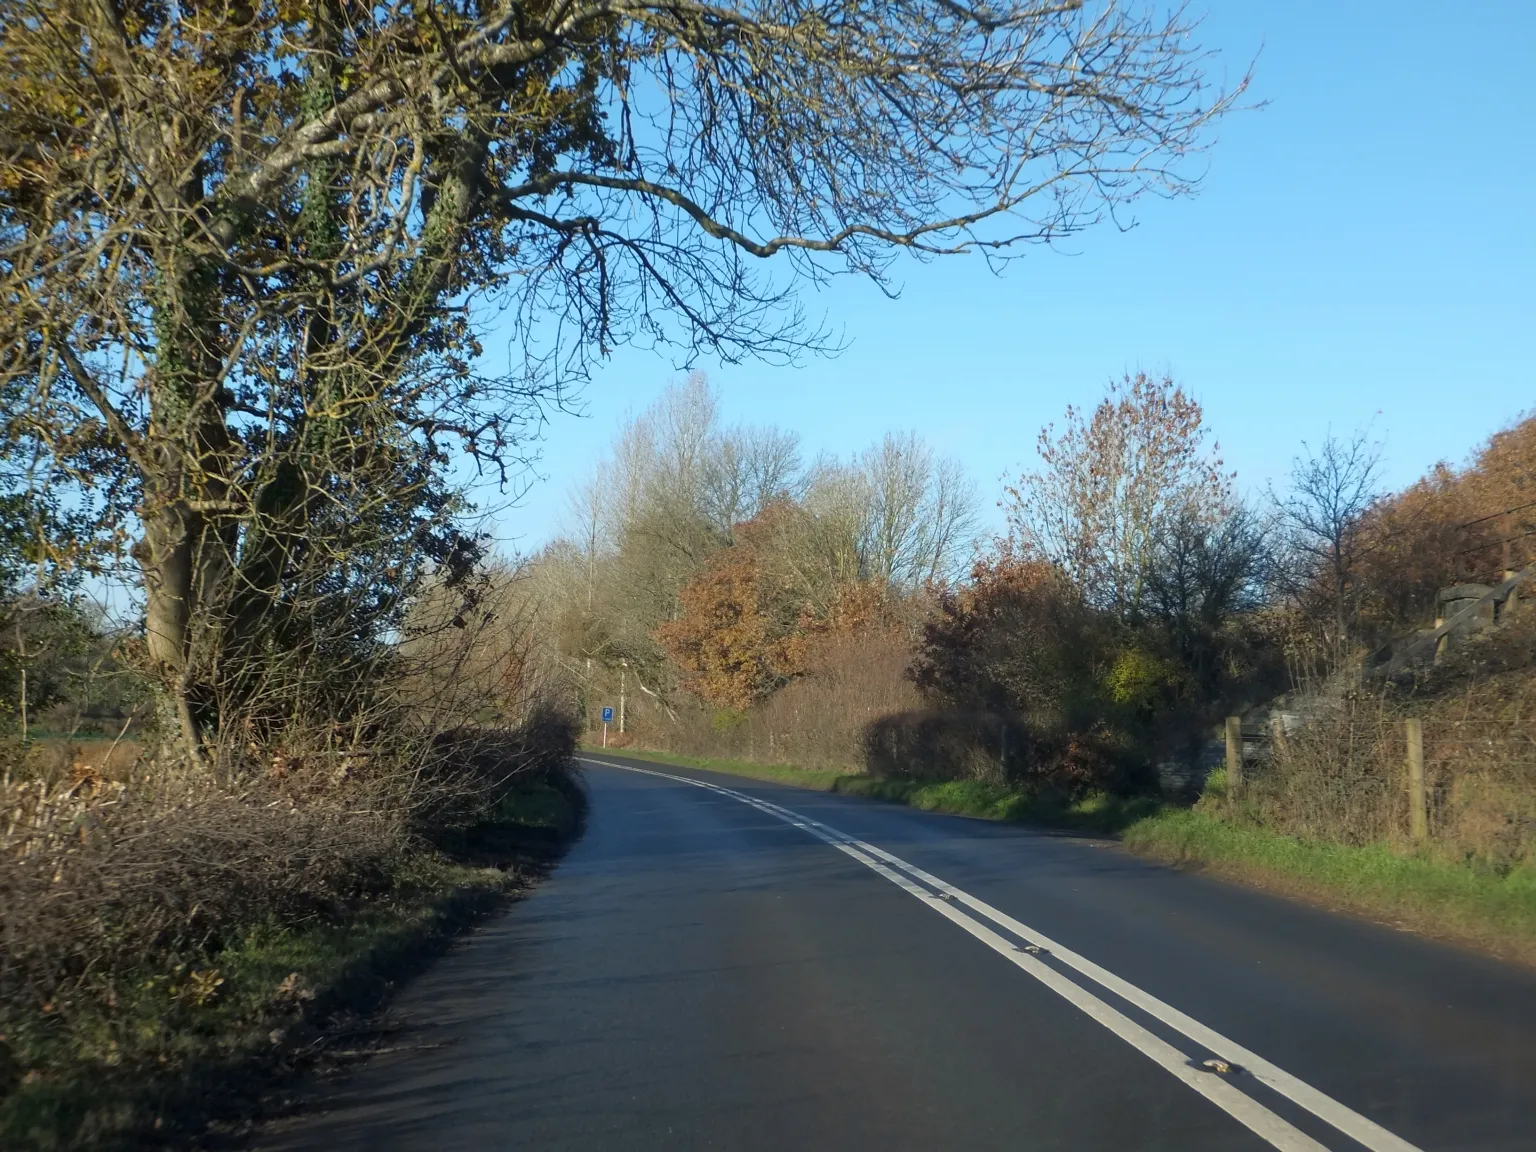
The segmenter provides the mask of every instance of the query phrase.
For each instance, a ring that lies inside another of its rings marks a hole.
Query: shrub
[[[864,728],[864,770],[881,777],[924,782],[963,780],[997,783],[1024,790],[1033,797],[1076,799],[1094,792],[1110,791],[1127,794],[1144,790],[1148,781],[1101,733],[1039,732],[1015,717],[942,709],[906,711],[881,717]]]
[[[1388,685],[1377,694],[1358,692],[1306,698],[1297,703],[1307,722],[1247,773],[1238,818],[1281,832],[1346,845],[1386,843],[1409,848],[1404,720],[1412,716],[1422,722],[1431,853],[1501,873],[1536,860],[1536,612],[1529,611],[1495,632],[1468,642],[1415,682]]]
[[[0,1035],[6,1046],[0,1057],[23,1069],[61,1058],[113,1062],[115,1053],[142,1043],[122,1031],[136,1026],[119,999],[145,980],[181,980],[189,997],[216,998],[220,951],[258,925],[275,930],[346,921],[365,903],[391,892],[429,853],[424,837],[429,832],[485,820],[514,786],[551,776],[569,761],[576,731],[572,719],[550,708],[533,707],[523,725],[494,732],[463,729],[424,743],[427,753],[413,762],[392,757],[388,744],[371,751],[297,747],[217,773],[173,761],[143,761],[115,781],[94,773],[41,775],[0,786]]]

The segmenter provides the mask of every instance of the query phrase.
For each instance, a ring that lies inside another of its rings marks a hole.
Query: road
[[[1384,1152],[1536,1148],[1536,975],[1395,931],[1143,862],[1109,844],[601,755],[585,766],[591,802],[587,831],[549,880],[438,963],[397,997],[391,1051],[303,1093],[304,1107],[254,1141],[272,1152],[498,1149],[1178,1150],[1362,1149]]]

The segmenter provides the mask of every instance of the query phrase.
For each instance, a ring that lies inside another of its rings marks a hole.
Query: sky
[[[1131,231],[1100,225],[1054,249],[1036,248],[996,277],[977,256],[898,264],[899,300],[848,276],[802,300],[845,336],[847,351],[793,366],[699,364],[719,389],[725,423],[776,424],[799,432],[808,453],[850,454],[892,430],[915,430],[941,452],[962,459],[978,485],[988,528],[1001,526],[995,502],[1003,479],[1031,467],[1038,431],[1071,404],[1092,406],[1111,378],[1130,371],[1168,372],[1198,399],[1241,489],[1253,495],[1283,480],[1302,443],[1367,425],[1384,446],[1384,482],[1402,488],[1438,460],[1461,462],[1491,433],[1536,406],[1536,1],[1511,0],[1462,6],[1386,0],[1340,2],[1207,0],[1201,36],[1233,81],[1253,63],[1252,104],[1221,123],[1197,197],[1137,204]],[[529,553],[560,532],[566,493],[590,472],[626,414],[641,410],[683,373],[664,355],[628,349],[601,365],[581,394],[582,416],[556,415],[546,431],[538,480],[516,506],[496,511],[492,529],[502,550]]]

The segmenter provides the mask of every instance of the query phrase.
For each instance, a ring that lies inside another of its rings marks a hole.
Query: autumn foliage
[[[1491,436],[1466,467],[1458,470],[1443,463],[1401,493],[1379,503],[1365,519],[1360,581],[1364,594],[1363,612],[1367,626],[1379,637],[1426,623],[1434,616],[1437,590],[1464,582],[1498,582],[1506,570],[1518,570],[1536,562],[1536,416],[1531,416]]]
[[[941,594],[934,618],[928,623],[914,665],[914,680],[932,698],[966,709],[1004,712],[1060,713],[1073,685],[1091,679],[1091,654],[1081,640],[1091,618],[1076,589],[1055,565],[1007,553],[977,562],[967,585]]]
[[[787,681],[793,670],[793,632],[799,614],[784,581],[773,574],[765,564],[760,541],[767,522],[783,512],[771,509],[755,522],[741,526],[737,545],[717,552],[705,568],[679,591],[680,616],[657,627],[655,636],[673,662],[683,671],[687,688],[720,708],[744,710]]]
[[[684,685],[714,707],[744,711],[795,679],[823,666],[839,637],[891,628],[894,623],[890,589],[873,580],[854,580],[837,587],[824,607],[796,584],[776,546],[784,539],[786,523],[804,513],[787,502],[778,502],[734,529],[735,544],[718,551],[679,592],[680,614],[657,627],[654,637],[685,676]]]
[[[1177,519],[1188,514],[1213,523],[1232,508],[1232,474],[1225,472],[1218,445],[1209,443],[1201,405],[1168,375],[1157,379],[1143,372],[1111,383],[1105,396],[1089,415],[1069,405],[1060,434],[1053,425],[1041,430],[1036,449],[1042,465],[1002,490],[1011,546],[1052,563],[1072,580],[1086,600],[1125,618],[1134,618],[1142,608],[1147,575],[1160,539]]]

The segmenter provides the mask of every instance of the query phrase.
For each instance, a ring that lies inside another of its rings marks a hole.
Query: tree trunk
[[[144,512],[145,533],[137,551],[144,580],[146,638],[150,660],[158,673],[174,709],[184,750],[195,763],[206,763],[199,713],[206,711],[212,702],[198,679],[195,631],[207,627],[206,612],[212,577],[207,549],[208,527],[204,515],[191,511],[183,501],[170,501]]]

